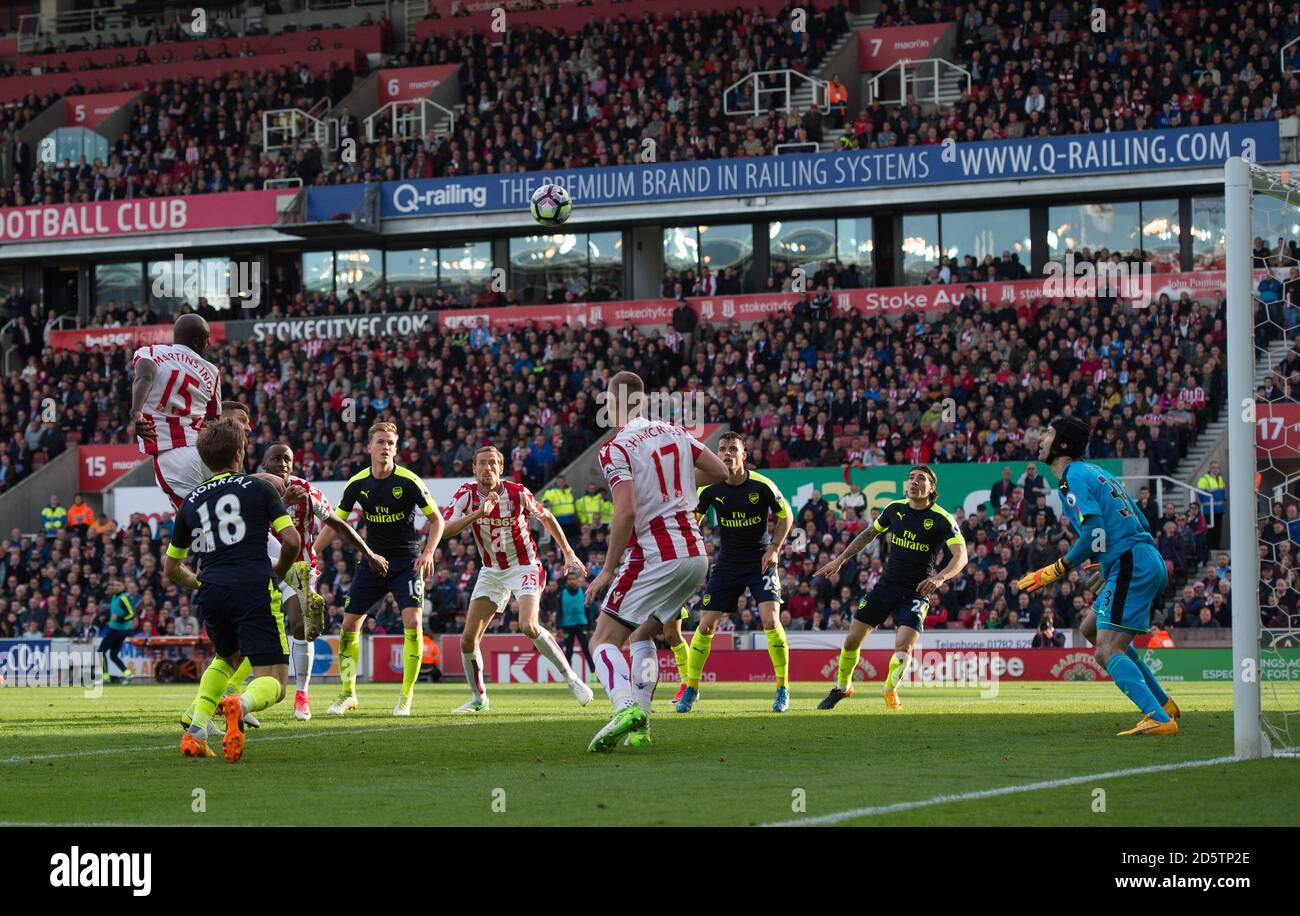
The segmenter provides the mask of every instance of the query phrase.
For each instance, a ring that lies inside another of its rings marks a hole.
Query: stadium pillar
[[[1258,758],[1266,753],[1261,727],[1259,565],[1255,488],[1256,455],[1253,375],[1255,366],[1254,309],[1252,274],[1251,179],[1249,162],[1235,156],[1226,163],[1225,174],[1228,411],[1235,413],[1228,422],[1228,515],[1232,570],[1231,612],[1233,653],[1234,747],[1237,757]]]

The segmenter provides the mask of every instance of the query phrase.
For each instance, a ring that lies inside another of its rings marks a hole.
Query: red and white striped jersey
[[[704,447],[681,427],[636,418],[620,429],[600,450],[599,463],[611,490],[621,482],[630,481],[634,488],[636,508],[634,532],[628,546],[631,560],[661,561],[702,555],[705,548],[696,522],[697,490],[694,463]]]
[[[218,368],[187,347],[174,344],[144,346],[135,351],[132,361],[133,368],[143,357],[152,360],[158,368],[142,412],[153,421],[157,435],[156,440],[137,439],[142,452],[151,455],[177,448],[194,445],[205,420],[218,416],[221,399],[220,374]]]
[[[302,546],[299,559],[308,561],[313,570],[318,567],[317,557],[314,551],[314,541],[321,532],[324,520],[334,515],[334,509],[322,491],[315,487],[307,479],[291,476],[287,480],[287,486],[300,486],[307,491],[307,498],[301,502],[286,506],[289,515],[301,538]]]
[[[301,477],[289,476],[287,486],[299,486],[307,491],[307,498],[302,502],[286,506],[287,512],[300,536],[301,544],[299,560],[308,562],[310,567],[315,570],[319,568],[317,556],[314,551],[314,541],[322,529],[324,520],[334,514],[334,510],[325,494]],[[278,532],[269,532],[268,554],[273,563],[279,559],[281,539]]]
[[[543,516],[544,510],[527,486],[503,479],[497,491],[498,503],[492,514],[470,525],[483,567],[503,569],[520,566],[532,566],[540,563],[537,547],[528,522]],[[461,486],[442,510],[445,521],[454,521],[477,511],[483,497],[475,480]]]

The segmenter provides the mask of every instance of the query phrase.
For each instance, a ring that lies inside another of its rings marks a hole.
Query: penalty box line
[[[251,739],[254,746],[271,742],[305,740],[317,738],[367,734],[385,734],[399,732],[468,727],[475,725],[508,724],[565,720],[570,717],[558,716],[485,718],[477,717],[451,722],[434,722],[416,725],[382,726],[335,729],[331,728],[315,729],[298,734],[270,735]],[[45,754],[17,755],[0,759],[0,765],[54,760],[83,758],[123,754],[175,750],[178,745],[174,742],[165,745],[135,746],[93,749]],[[210,738],[220,739],[220,735],[210,734]]]
[[[770,827],[822,826],[855,819],[903,812],[942,805],[1039,791],[1132,776],[1206,767],[1238,762],[1247,759],[1231,756],[1131,768],[1066,778],[1042,781],[1027,784],[937,796],[928,799],[895,803],[888,805],[858,808],[824,815],[768,823],[760,826]]]

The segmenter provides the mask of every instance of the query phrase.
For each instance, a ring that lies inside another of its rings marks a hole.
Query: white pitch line
[[[520,722],[553,721],[570,718],[563,716],[493,718],[477,717],[451,722],[435,722],[417,725],[377,726],[366,728],[334,729],[317,729],[299,734],[285,734],[260,737],[255,734],[250,740],[254,746],[270,742],[295,740],[363,734],[385,734],[404,731],[467,727],[477,724],[515,724]],[[0,765],[64,759],[70,759],[132,753],[175,750],[178,745],[174,742],[166,745],[138,746],[90,749],[78,751],[31,755],[17,755],[0,759]],[[214,734],[213,739],[221,737]]]
[[[896,803],[889,805],[860,808],[824,815],[763,824],[764,827],[816,826],[838,823],[848,820],[909,811],[934,806],[1032,792],[1131,776],[1213,766],[1242,761],[1246,758],[1227,756],[1215,758],[1133,768],[1019,785],[935,797],[928,799]]]

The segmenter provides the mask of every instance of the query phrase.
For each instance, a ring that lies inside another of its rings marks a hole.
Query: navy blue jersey
[[[703,517],[710,509],[715,513],[720,537],[719,562],[758,562],[772,540],[767,526],[769,513],[781,519],[790,515],[786,500],[770,479],[756,472],[749,472],[745,481],[734,486],[725,481],[699,488],[697,514]]]
[[[364,527],[363,536],[367,545],[376,553],[393,563],[412,559],[420,552],[421,540],[415,528],[415,515],[417,511],[428,517],[437,510],[422,479],[412,471],[395,465],[392,473],[383,479],[375,478],[370,467],[350,478],[336,508],[336,516],[346,521],[355,505],[360,505]]]
[[[898,500],[887,505],[875,521],[873,526],[889,549],[880,582],[907,590],[913,589],[930,576],[935,563],[945,546],[952,548],[965,543],[955,518],[936,504],[920,510],[913,508],[907,500]]]
[[[251,476],[225,473],[217,475],[195,488],[182,503],[176,514],[172,543],[167,552],[169,556],[182,561],[192,551],[202,557],[199,577],[204,584],[220,585],[230,589],[251,588],[254,594],[265,592],[272,577],[272,566],[267,550],[269,530],[280,531],[293,525],[280,496],[267,481]]]

